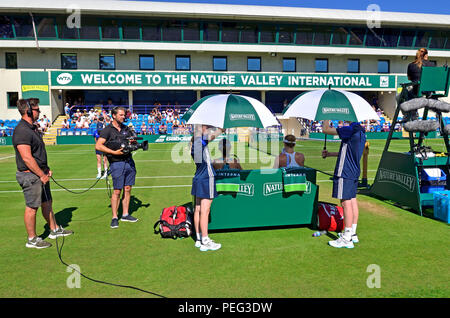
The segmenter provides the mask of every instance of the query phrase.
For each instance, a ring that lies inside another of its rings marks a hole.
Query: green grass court
[[[359,243],[352,250],[332,248],[326,243],[333,238],[326,236],[312,237],[313,230],[307,227],[214,233],[210,236],[223,247],[215,252],[200,253],[191,239],[164,239],[153,233],[153,225],[158,219],[162,208],[191,202],[190,187],[195,167],[188,157],[185,163],[173,163],[172,151],[182,147],[177,144],[151,144],[148,152],[137,151],[134,155],[138,172],[132,200],[131,212],[140,219],[136,224],[122,223],[117,231],[110,229],[111,214],[105,181],[101,181],[89,192],[79,195],[70,194],[52,183],[53,206],[58,222],[76,233],[65,240],[62,256],[65,262],[78,265],[82,273],[92,278],[117,284],[130,285],[172,298],[232,298],[351,297],[449,297],[450,235],[448,224],[431,218],[429,213],[423,216],[368,196],[359,195],[360,220],[358,226]],[[25,248],[26,234],[23,220],[24,204],[23,195],[15,179],[16,168],[13,147],[0,147],[0,203],[2,207],[0,229],[2,244],[0,248],[0,297],[125,297],[136,298],[153,296],[133,290],[98,284],[82,278],[80,288],[68,289],[66,282],[70,274],[59,261],[54,240],[45,239],[53,244],[52,248],[41,250]],[[82,190],[94,183],[97,170],[93,145],[67,146],[47,146],[49,162],[56,180],[70,189]],[[322,141],[298,141],[296,150],[305,153],[307,166],[333,173],[336,158],[321,159]],[[268,167],[269,155],[241,145],[247,160],[240,155],[244,170]],[[374,140],[370,142],[369,169],[369,183],[373,181],[384,146],[385,140]],[[318,174],[319,200],[337,203],[331,196],[331,183],[326,175]],[[366,271],[371,264],[379,265],[381,288],[368,288],[366,281],[372,273]],[[390,150],[407,151],[409,147],[407,140],[394,140]],[[44,220],[39,210],[37,220],[37,233],[47,235]],[[438,150],[443,141],[428,139],[427,144]],[[337,151],[339,143],[328,142],[329,151]],[[219,154],[212,150],[213,158]]]

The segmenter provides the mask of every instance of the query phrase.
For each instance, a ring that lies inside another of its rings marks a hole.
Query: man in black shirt
[[[100,135],[96,143],[96,150],[100,151],[106,154],[109,162],[109,170],[112,177],[114,190],[111,199],[112,217],[111,228],[118,228],[118,208],[120,201],[120,193],[124,190],[122,202],[122,213],[121,221],[130,222],[136,222],[139,220],[128,214],[131,194],[131,188],[135,183],[136,171],[135,164],[130,153],[124,154],[120,145],[126,138],[131,136],[129,129],[124,123],[125,117],[125,109],[122,107],[114,107],[111,111],[113,121],[99,133]]]
[[[72,234],[72,231],[66,230],[56,224],[52,208],[52,198],[50,190],[49,178],[52,176],[52,172],[48,166],[45,145],[35,125],[34,124],[39,116],[39,99],[30,99],[26,100],[22,99],[18,101],[17,105],[22,118],[14,130],[12,139],[15,151],[17,169],[16,178],[23,190],[26,206],[24,219],[28,237],[26,247],[42,249],[52,245],[36,235],[36,217],[37,209],[41,207],[42,213],[48,224],[51,231],[49,237],[55,239],[60,236],[66,236]]]

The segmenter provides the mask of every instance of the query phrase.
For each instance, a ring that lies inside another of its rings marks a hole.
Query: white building
[[[442,67],[450,57],[450,15],[380,12],[377,20],[367,11],[236,5],[119,1],[81,1],[71,0],[49,1],[1,0],[0,8],[0,119],[19,119],[15,103],[18,98],[40,97],[43,114],[52,119],[63,112],[65,102],[72,104],[79,100],[86,105],[105,103],[110,98],[113,104],[133,105],[174,104],[189,105],[202,96],[219,91],[246,94],[261,100],[275,112],[281,112],[284,101],[289,101],[302,91],[331,86],[358,92],[371,102],[375,97],[388,115],[392,115],[395,107],[395,95],[400,83],[405,81],[407,64],[413,61],[418,47],[428,47],[430,59]]]

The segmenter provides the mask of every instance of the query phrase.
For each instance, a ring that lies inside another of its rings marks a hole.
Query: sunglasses
[[[35,109],[37,108],[32,109],[34,108],[31,108],[32,111],[37,111],[39,114],[41,112],[39,108]]]

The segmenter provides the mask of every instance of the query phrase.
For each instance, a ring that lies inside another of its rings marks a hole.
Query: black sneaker
[[[114,228],[118,228],[119,227],[119,223],[117,218],[113,218],[111,222],[111,223],[110,227],[114,229]]]
[[[138,219],[130,215],[125,215],[127,216],[122,216],[121,219],[121,221],[128,222],[133,222],[133,223],[138,221]]]

